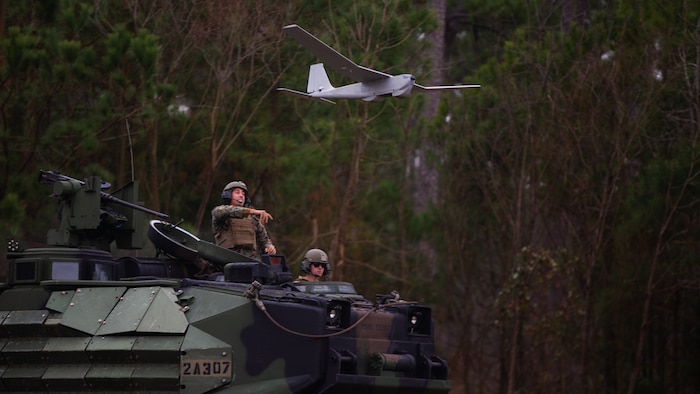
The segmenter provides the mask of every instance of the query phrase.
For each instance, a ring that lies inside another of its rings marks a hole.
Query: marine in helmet
[[[327,276],[331,270],[327,255],[322,249],[310,249],[305,255],[304,259],[301,264],[301,269],[302,273],[297,279],[297,281],[319,282],[321,278]]]
[[[276,254],[276,249],[265,228],[268,221],[273,219],[271,215],[264,210],[259,210],[251,207],[246,184],[241,181],[234,181],[227,184],[224,188],[221,196],[223,204],[216,207],[212,210],[212,229],[216,244],[260,261],[260,253]]]

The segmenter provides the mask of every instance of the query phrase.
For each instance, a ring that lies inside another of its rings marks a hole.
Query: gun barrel
[[[166,219],[169,218],[169,215],[153,210],[144,207],[127,201],[122,200],[109,194],[104,192],[100,192],[103,199],[128,207],[153,215],[162,219]]]

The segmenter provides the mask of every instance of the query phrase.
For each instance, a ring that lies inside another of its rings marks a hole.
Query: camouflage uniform
[[[222,247],[230,249],[255,259],[260,259],[260,253],[264,253],[265,248],[273,244],[264,226],[260,222],[258,216],[250,216],[250,208],[230,205],[222,205],[215,207],[212,211],[212,229],[216,244]]]

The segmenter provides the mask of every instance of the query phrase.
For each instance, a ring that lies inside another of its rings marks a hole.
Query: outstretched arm
[[[257,216],[259,219],[261,224],[266,224],[269,220],[273,220],[273,217],[269,213],[264,210],[260,210],[252,208],[249,208],[249,215]]]

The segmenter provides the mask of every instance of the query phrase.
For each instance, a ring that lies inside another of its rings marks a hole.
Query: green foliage
[[[74,63],[77,59],[79,54],[80,48],[80,43],[75,41],[69,40],[62,40],[58,45],[58,51],[61,56],[70,64]]]
[[[25,223],[25,212],[26,206],[17,193],[7,193],[0,201],[0,215],[3,219],[0,223],[0,231],[9,238],[14,238],[23,235],[22,227]]]
[[[133,52],[135,59],[142,69],[143,74],[143,78],[147,80],[152,78],[156,74],[157,70],[158,57],[160,54],[160,50],[157,44],[157,37],[143,30],[141,30],[138,36],[132,39],[130,45],[131,49]]]
[[[16,72],[22,69],[26,69],[30,64],[34,63],[33,58],[34,52],[25,49],[32,47],[35,41],[32,37],[22,33],[19,27],[15,26],[9,26],[7,33],[7,38],[3,39],[3,52],[5,55],[5,63],[7,68],[7,72],[11,73]]]
[[[499,324],[518,319],[526,321],[533,333],[534,344],[556,338],[557,346],[564,346],[572,341],[580,329],[580,317],[584,314],[583,291],[576,283],[580,261],[566,250],[552,251],[535,251],[525,247],[515,258],[512,270],[507,276],[495,302],[499,315]],[[570,349],[561,348],[560,354]]]
[[[105,64],[108,70],[114,70],[125,61],[125,59],[128,50],[132,42],[132,34],[127,31],[125,27],[120,25],[112,33],[108,34],[106,45],[107,45],[106,52]]]

